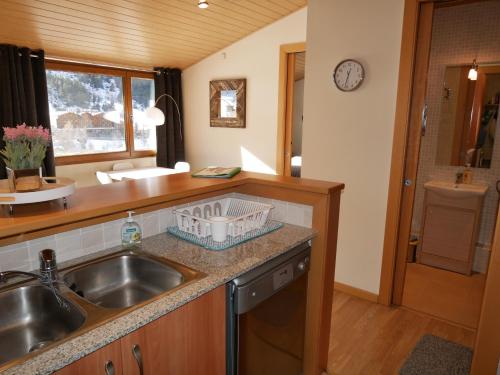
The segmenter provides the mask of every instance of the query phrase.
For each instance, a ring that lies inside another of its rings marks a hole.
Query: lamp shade
[[[164,124],[165,122],[165,116],[163,112],[163,111],[156,107],[150,107],[145,110],[145,121],[147,125],[159,126]]]
[[[472,67],[469,71],[468,75],[468,79],[473,81],[477,80],[478,73],[475,67]]]

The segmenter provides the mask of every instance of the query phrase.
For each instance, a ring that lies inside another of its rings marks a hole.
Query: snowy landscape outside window
[[[155,95],[152,74],[113,69],[84,66],[76,66],[60,64],[48,65],[47,78],[51,128],[55,155],[60,164],[65,164],[64,160],[71,160],[67,163],[99,161],[153,155],[156,149],[156,127],[144,124],[144,111],[154,104]]]
[[[132,78],[132,100],[133,116],[134,138],[134,150],[156,150],[156,128],[151,126],[145,126],[144,115],[145,117],[145,110],[155,104],[155,97],[154,82],[152,79],[136,78]]]

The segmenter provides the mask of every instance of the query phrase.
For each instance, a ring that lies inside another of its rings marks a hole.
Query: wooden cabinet
[[[433,188],[432,182],[424,184],[425,192],[421,239],[417,251],[417,262],[428,265],[468,275],[472,274],[472,267],[474,259],[475,249],[480,227],[481,211],[485,194],[474,194],[459,190],[441,189]]]
[[[58,371],[57,375],[91,375],[106,374],[104,366],[109,357],[115,363],[115,355],[119,353],[115,370],[115,375],[140,375],[140,365],[144,375],[166,375],[173,374],[178,375],[203,374],[212,375],[225,374],[226,356],[226,319],[225,286],[221,286],[216,289],[202,296],[133,332],[125,337]]]
[[[118,340],[110,344],[69,365],[58,371],[54,374],[61,375],[115,375],[123,374],[122,361],[122,352],[120,340]]]
[[[124,375],[140,375],[139,366],[132,349],[137,345],[140,349],[142,360],[144,375],[171,374],[180,375],[203,374],[225,374],[225,338],[225,321],[225,287],[222,286],[208,293],[132,333],[122,339],[122,348],[124,368]]]

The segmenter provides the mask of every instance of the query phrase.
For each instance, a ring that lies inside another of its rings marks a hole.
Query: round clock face
[[[337,66],[334,71],[333,78],[336,85],[340,90],[345,91],[352,91],[358,88],[361,84],[364,78],[364,69],[362,65],[357,61],[350,59],[346,59],[348,60],[341,61]]]

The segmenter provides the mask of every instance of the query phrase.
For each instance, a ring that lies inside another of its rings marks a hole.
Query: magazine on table
[[[193,177],[217,178],[231,178],[237,174],[241,171],[241,167],[232,167],[228,168],[224,167],[208,167],[192,174]]]

